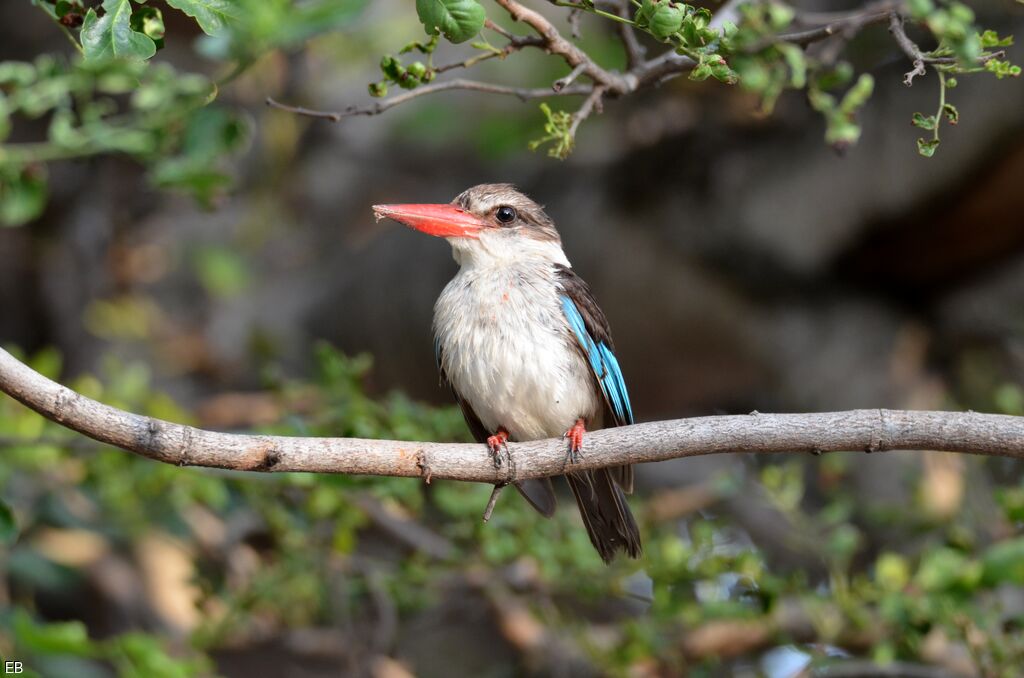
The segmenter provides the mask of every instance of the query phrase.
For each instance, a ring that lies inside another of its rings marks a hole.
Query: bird
[[[602,559],[609,564],[619,551],[638,559],[642,550],[640,533],[625,496],[633,491],[634,477],[632,465],[575,471],[570,468],[583,452],[585,431],[634,423],[630,401],[606,318],[585,281],[572,269],[553,221],[543,208],[509,183],[481,184],[465,190],[448,204],[385,204],[372,206],[376,220],[391,219],[414,229],[447,240],[459,269],[435,302],[433,324],[435,356],[442,383],[448,384],[476,441],[487,445],[497,466],[508,443],[560,437],[568,441],[566,481],[572,490],[590,540]],[[516,482],[519,492],[542,516],[552,517],[558,504],[551,477]]]

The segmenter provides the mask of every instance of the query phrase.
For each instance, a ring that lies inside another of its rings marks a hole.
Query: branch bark
[[[307,438],[223,433],[199,429],[119,410],[88,398],[46,378],[0,349],[0,390],[54,422],[97,440],[164,463],[245,471],[339,473],[430,478],[497,483],[564,474],[569,468],[564,441],[557,439],[509,444],[509,461],[496,468],[487,449],[483,445],[340,438]],[[588,433],[582,459],[570,467],[579,470],[730,452],[771,453],[800,451],[815,453],[846,450],[877,452],[896,450],[937,450],[1024,459],[1024,417],[965,412],[903,411],[878,409],[809,414],[760,414],[702,417],[646,423]]]

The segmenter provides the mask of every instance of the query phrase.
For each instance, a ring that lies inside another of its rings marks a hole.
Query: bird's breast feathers
[[[463,268],[445,288],[435,306],[434,329],[441,356],[441,367],[456,392],[467,402],[489,432],[504,426],[514,440],[531,440],[561,435],[581,416],[589,418],[591,427],[599,427],[603,404],[594,379],[572,335],[560,305],[561,291],[553,268],[547,265]]]

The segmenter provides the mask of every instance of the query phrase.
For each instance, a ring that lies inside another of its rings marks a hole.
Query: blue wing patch
[[[584,351],[593,372],[600,384],[605,398],[612,410],[619,424],[632,424],[634,421],[628,394],[622,373],[617,360],[610,348],[603,341],[598,343],[592,338],[576,305],[569,296],[561,295],[562,309],[577,340]]]

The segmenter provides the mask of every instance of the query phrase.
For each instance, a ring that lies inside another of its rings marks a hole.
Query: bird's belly
[[[586,418],[592,427],[597,427],[601,404],[593,377],[579,352],[566,336],[554,330],[542,328],[513,335],[494,327],[480,327],[470,334],[473,338],[472,345],[442,345],[442,349],[451,360],[445,360],[447,375],[456,391],[465,399],[486,429],[492,433],[503,427],[513,440],[529,440],[560,436],[580,417]]]

